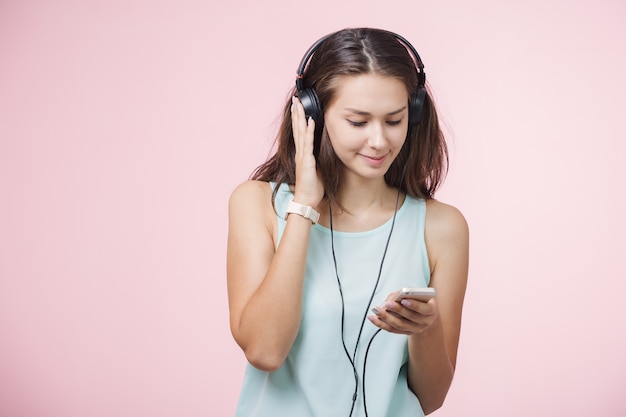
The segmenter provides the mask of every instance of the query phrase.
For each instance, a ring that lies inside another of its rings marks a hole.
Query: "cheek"
[[[359,140],[363,136],[359,134],[358,130],[346,124],[345,125],[339,124],[331,124],[326,126],[330,142],[335,150],[344,149],[348,149],[359,146]]]
[[[399,128],[390,133],[388,137],[390,141],[393,144],[393,148],[397,151],[395,152],[399,152],[407,138],[408,129],[403,129]]]

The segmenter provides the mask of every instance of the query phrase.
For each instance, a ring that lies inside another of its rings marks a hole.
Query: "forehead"
[[[342,76],[338,78],[334,96],[329,104],[328,108],[348,108],[362,110],[370,112],[375,112],[375,110],[386,112],[397,109],[407,104],[409,95],[406,86],[400,79],[394,77],[384,76],[373,73],[347,76]]]

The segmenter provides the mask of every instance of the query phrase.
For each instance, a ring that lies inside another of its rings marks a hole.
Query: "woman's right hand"
[[[313,152],[314,146],[314,141],[315,121],[311,118],[307,119],[302,105],[299,99],[295,95],[292,99],[291,117],[295,148],[296,180],[294,195],[294,199],[297,203],[313,207],[317,207],[324,195],[324,189],[320,174],[317,169],[316,162]]]

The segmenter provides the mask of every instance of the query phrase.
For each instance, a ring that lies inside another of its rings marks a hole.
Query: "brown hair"
[[[372,73],[397,78],[404,83],[410,95],[417,90],[418,82],[415,62],[404,45],[392,34],[386,31],[368,28],[343,29],[330,35],[319,47],[312,56],[303,77],[305,87],[314,88],[324,110],[331,101],[337,89],[339,77]],[[436,111],[431,95],[427,92],[419,125],[410,129],[403,147],[385,175],[386,183],[401,190],[414,197],[428,199],[433,198],[434,194],[446,175],[448,163],[448,152],[444,136],[440,128]],[[277,151],[253,172],[251,179],[295,185],[295,148],[290,116],[291,98],[296,92],[294,87],[284,106],[281,125],[276,138]],[[341,179],[342,163],[335,154],[324,127],[317,162],[322,179],[326,197],[336,205],[336,195]],[[402,182],[402,171],[406,164],[406,172]]]

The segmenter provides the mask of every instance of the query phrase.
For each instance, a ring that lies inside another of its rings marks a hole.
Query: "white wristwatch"
[[[320,214],[315,210],[312,207],[300,204],[292,200],[288,205],[285,214],[284,219],[286,220],[289,214],[292,213],[300,215],[310,220],[314,225],[318,222]]]

